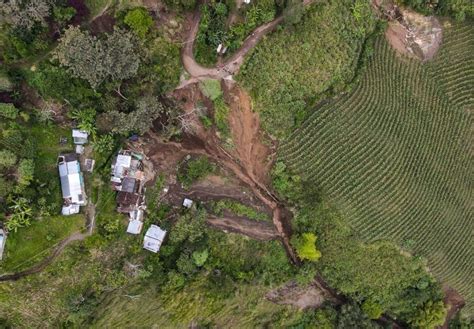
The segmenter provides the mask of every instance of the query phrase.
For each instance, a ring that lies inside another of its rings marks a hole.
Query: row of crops
[[[474,255],[472,237],[474,228],[473,215],[473,179],[472,112],[474,105],[474,26],[471,22],[452,26],[445,22],[444,43],[435,60],[426,64],[404,58],[393,51],[382,36],[377,42],[374,56],[359,84],[351,93],[342,96],[315,110],[308,120],[281,145],[280,155],[290,167],[306,179],[319,185],[327,195],[344,213],[355,230],[366,240],[392,239],[408,250],[426,257],[431,271],[441,280],[459,291],[467,301],[466,312],[472,314],[474,310]]]

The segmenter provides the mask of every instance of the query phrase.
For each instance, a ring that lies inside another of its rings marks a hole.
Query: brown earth
[[[304,287],[298,285],[294,282],[290,282],[282,287],[272,290],[266,294],[266,298],[270,301],[277,304],[284,305],[291,305],[296,307],[301,310],[309,308],[317,308],[321,306],[325,301],[324,292],[318,287],[314,284]]]
[[[226,232],[230,232],[242,234],[257,240],[261,240],[264,241],[278,239],[279,235],[275,228],[271,223],[246,219],[246,218],[235,216],[229,216],[221,217],[209,216],[207,219],[207,223],[211,226],[217,228]]]
[[[443,290],[445,295],[444,302],[448,310],[445,322],[441,328],[446,329],[449,327],[449,321],[454,318],[459,311],[465,304],[465,302],[462,296],[452,288],[447,286],[443,286]]]

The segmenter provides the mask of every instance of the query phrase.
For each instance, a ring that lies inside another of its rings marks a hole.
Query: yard
[[[12,232],[8,235],[3,262],[0,263],[0,270],[3,272],[17,272],[30,266],[48,255],[52,248],[63,239],[84,227],[84,216],[82,214],[71,216],[55,216],[39,220],[33,220],[31,226],[19,229],[18,232]]]

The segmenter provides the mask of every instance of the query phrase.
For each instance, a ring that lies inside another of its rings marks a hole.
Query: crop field
[[[473,225],[473,136],[472,113],[474,106],[474,26],[470,23],[445,25],[443,45],[434,61],[426,64],[398,56],[382,37],[377,40],[373,57],[359,84],[350,93],[343,95],[316,109],[298,130],[281,145],[280,156],[291,168],[305,179],[320,186],[326,195],[344,214],[357,233],[366,240],[392,239],[406,249],[427,259],[429,268],[438,279],[459,291],[466,300],[465,313],[474,314],[474,254],[472,241]]]

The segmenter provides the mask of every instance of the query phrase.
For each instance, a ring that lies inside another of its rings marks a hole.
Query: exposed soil
[[[443,290],[445,294],[444,302],[448,309],[446,320],[442,327],[440,328],[447,329],[449,326],[449,321],[454,318],[459,311],[465,304],[465,302],[462,296],[453,289],[447,286],[443,286]]]
[[[265,241],[270,240],[279,239],[279,234],[271,223],[267,222],[257,221],[235,216],[231,216],[219,217],[209,216],[207,219],[207,223],[211,226],[217,228],[226,232],[230,232],[242,234],[257,240],[261,240]]]
[[[296,307],[301,310],[309,308],[317,308],[321,306],[325,301],[324,292],[318,287],[314,284],[304,287],[299,286],[294,282],[290,282],[282,287],[272,290],[266,294],[266,298],[270,301],[277,304],[284,305],[291,305]]]
[[[374,0],[372,3],[374,7],[380,14],[383,17],[389,21],[389,25],[385,33],[386,38],[393,48],[401,54],[424,61],[431,60],[436,54],[440,46],[442,39],[442,29],[438,20],[433,16],[425,16],[406,9],[400,8],[391,1],[386,1]]]
[[[104,33],[109,33],[113,32],[113,30],[115,23],[116,22],[114,17],[108,13],[105,13],[100,16],[98,16],[92,21],[91,22],[89,28],[91,32],[92,35],[98,35]]]
[[[224,92],[225,98],[231,110],[228,117],[229,125],[233,137],[232,139],[235,146],[234,152],[243,167],[247,169],[249,175],[266,185],[269,185],[269,172],[273,164],[273,159],[276,149],[275,144],[267,145],[263,143],[265,137],[261,134],[260,123],[258,114],[252,110],[250,97],[232,81],[225,81],[224,86]]]

